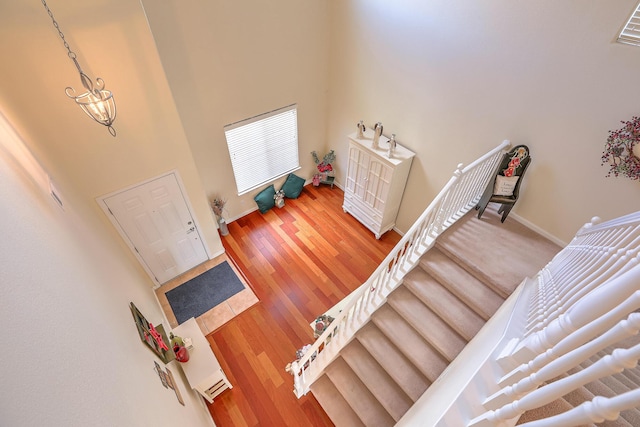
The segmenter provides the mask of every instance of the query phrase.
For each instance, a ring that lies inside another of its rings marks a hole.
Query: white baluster
[[[610,355],[606,356],[587,368],[538,389],[525,396],[494,411],[489,411],[471,422],[470,427],[477,427],[495,425],[504,421],[518,417],[525,412],[545,405],[590,382],[611,374],[620,372],[624,369],[635,367],[640,356],[640,344],[628,349],[617,349]]]
[[[526,367],[530,372],[532,367],[537,365],[541,367],[512,385],[505,387],[490,397],[484,404],[487,409],[495,409],[532,391],[545,382],[557,377],[575,367],[593,355],[623,339],[637,334],[640,329],[640,313],[632,313],[625,319],[620,321],[602,335],[598,336],[604,325],[595,325],[599,319],[583,327],[563,340],[552,349],[539,356]],[[541,366],[539,365],[547,361],[551,363]]]
[[[640,280],[640,267],[637,266],[624,274],[602,285],[587,295],[581,300],[552,322],[543,330],[527,337],[518,347],[512,356],[522,364],[550,348],[572,332],[609,311],[614,309],[635,291]]]

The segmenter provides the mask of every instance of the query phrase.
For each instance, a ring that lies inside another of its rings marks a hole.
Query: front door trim
[[[126,192],[137,187],[141,186],[170,175],[174,175],[179,188],[182,194],[185,203],[197,230],[201,230],[197,217],[193,213],[194,211],[180,175],[177,169],[173,169],[162,174],[128,186],[107,194],[97,197],[96,200],[99,205],[112,224],[150,278],[154,284],[154,290],[166,282],[160,282],[148,266],[145,260],[136,249],[135,246],[110,210],[105,200],[120,193]],[[209,247],[205,239],[201,238],[202,243],[206,254],[209,260],[213,258]]]

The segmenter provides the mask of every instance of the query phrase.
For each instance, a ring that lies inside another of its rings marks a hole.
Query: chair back
[[[519,176],[523,175],[530,161],[529,150],[526,145],[518,145],[504,155],[502,160],[498,168],[498,172],[497,174],[508,177],[513,176]]]

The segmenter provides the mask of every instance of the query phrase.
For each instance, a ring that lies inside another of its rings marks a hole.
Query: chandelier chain
[[[115,101],[111,92],[105,89],[105,83],[101,78],[97,77],[95,81],[95,86],[91,78],[84,73],[77,59],[76,53],[72,51],[59,25],[45,0],[41,1],[52,21],[52,23],[68,52],[68,56],[73,62],[79,73],[81,82],[83,86],[88,92],[78,95],[72,87],[67,87],[65,90],[66,95],[75,101],[85,113],[95,121],[107,127],[110,134],[115,137],[116,132],[112,125],[116,115],[116,108]]]
[[[68,43],[65,38],[65,37],[53,15],[52,11],[49,8],[45,0],[41,0],[46,10],[52,21],[53,25],[56,29],[57,30],[59,35],[63,42],[64,46],[68,51],[68,55],[70,58],[75,60],[77,55],[71,49]]]

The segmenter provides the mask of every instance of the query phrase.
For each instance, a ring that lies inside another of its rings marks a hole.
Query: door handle
[[[191,227],[191,228],[187,230],[186,234],[189,234],[193,232],[194,230],[195,232],[195,227]]]

